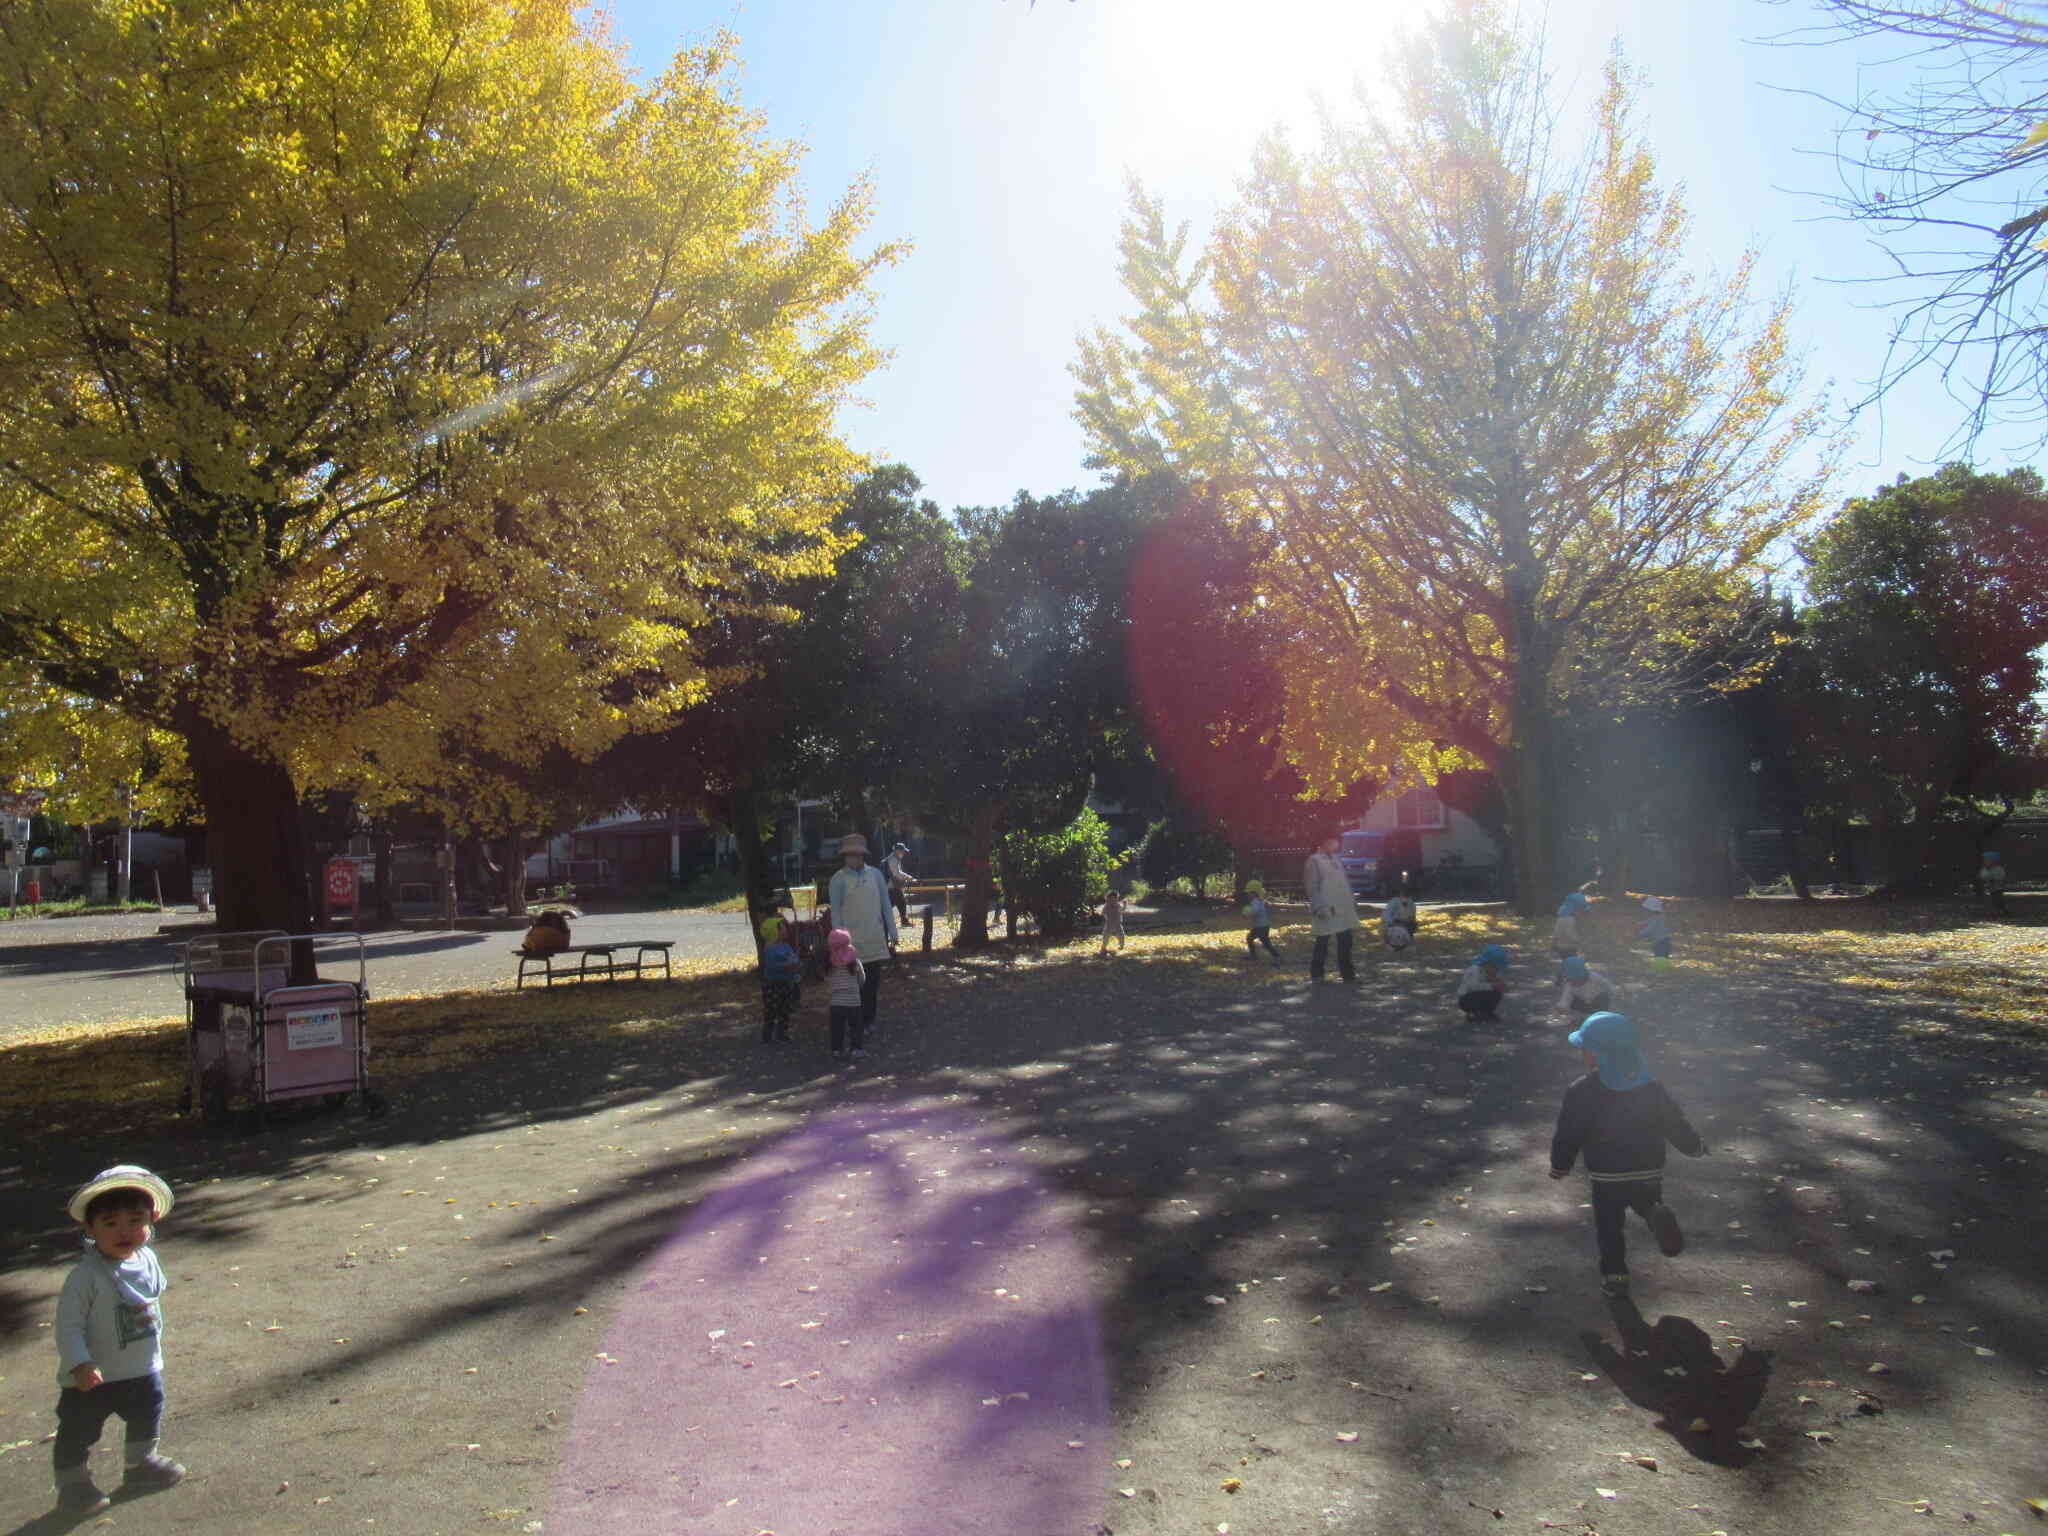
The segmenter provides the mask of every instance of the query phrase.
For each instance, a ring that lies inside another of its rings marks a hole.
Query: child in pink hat
[[[829,968],[828,972],[829,1030],[831,1054],[835,1060],[847,1059],[849,1043],[851,1058],[861,1058],[865,1056],[862,998],[865,970],[857,954],[851,933],[845,928],[833,928],[828,935]]]

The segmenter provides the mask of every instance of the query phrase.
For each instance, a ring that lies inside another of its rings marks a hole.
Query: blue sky
[[[1418,7],[1410,0],[938,0],[727,0],[723,5],[617,0],[607,12],[636,69],[653,74],[679,46],[722,26],[739,35],[745,99],[766,112],[772,133],[806,143],[805,185],[820,208],[863,173],[875,186],[877,238],[909,238],[914,251],[881,280],[875,335],[895,356],[841,423],[857,449],[911,465],[941,506],[980,505],[1090,484],[1067,371],[1077,335],[1124,312],[1114,246],[1132,175],[1199,230],[1232,196],[1258,133],[1279,123],[1303,137],[1314,95],[1345,101],[1352,80],[1376,74],[1389,34]],[[1800,0],[1559,0],[1523,14],[1543,21],[1555,83],[1566,98],[1583,100],[1615,38],[1649,79],[1639,109],[1665,183],[1683,183],[1700,267],[1727,267],[1751,244],[1760,251],[1763,288],[1794,283],[1811,376],[1846,406],[1881,369],[1889,320],[1867,293],[1834,284],[1879,270],[1867,233],[1831,220],[1816,194],[1837,185],[1832,155],[1840,114],[1796,93],[1801,86],[1846,98],[1872,64],[1845,49],[1786,48],[1763,41],[1804,20]],[[1897,392],[1859,422],[1840,488],[1845,496],[1938,462],[1962,414],[1931,378]],[[1982,441],[1974,457],[1990,470],[2028,461],[2024,439]]]

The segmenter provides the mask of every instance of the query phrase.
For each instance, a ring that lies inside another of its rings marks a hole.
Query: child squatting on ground
[[[1404,886],[1398,893],[1388,899],[1383,909],[1381,922],[1383,943],[1388,950],[1398,952],[1406,949],[1411,942],[1417,925],[1417,908],[1412,889]]]
[[[777,916],[764,919],[759,927],[763,942],[761,965],[763,996],[763,1042],[786,1041],[789,1037],[789,1022],[800,1000],[803,960],[784,934],[785,922]]]
[[[1662,1180],[1667,1142],[1690,1157],[1706,1156],[1708,1149],[1675,1101],[1647,1069],[1634,1024],[1624,1013],[1596,1012],[1567,1037],[1593,1069],[1567,1089],[1553,1138],[1550,1177],[1565,1179],[1582,1152],[1591,1181],[1593,1214],[1604,1292],[1611,1297],[1629,1293],[1624,1224],[1631,1208],[1647,1221],[1664,1255],[1676,1257],[1684,1247],[1683,1233],[1675,1214],[1662,1201]]]
[[[157,1453],[164,1404],[161,1297],[168,1283],[150,1245],[153,1224],[169,1213],[174,1200],[166,1182],[143,1167],[119,1164],[100,1173],[73,1195],[67,1210],[84,1228],[84,1250],[61,1290],[56,1323],[60,1386],[53,1463],[59,1509],[82,1516],[107,1508],[112,1501],[94,1484],[87,1459],[109,1416],[120,1416],[126,1428],[125,1477],[119,1491],[125,1498],[169,1487],[184,1478],[185,1468]]]
[[[849,930],[835,927],[828,936],[829,969],[828,975],[829,1033],[831,1054],[834,1059],[845,1059],[849,1042],[852,1058],[864,1057],[864,1015],[861,996],[866,975]]]
[[[1263,944],[1274,964],[1279,965],[1280,956],[1270,937],[1271,920],[1269,910],[1263,898],[1263,883],[1258,881],[1248,881],[1244,888],[1249,899],[1243,910],[1249,925],[1246,935],[1247,958],[1255,961],[1259,945]]]
[[[1509,963],[1509,952],[1501,945],[1491,944],[1484,947],[1462,975],[1458,986],[1457,1004],[1469,1019],[1494,1018],[1501,999],[1507,989],[1505,973]]]
[[[1609,978],[1590,968],[1581,956],[1570,956],[1561,962],[1561,987],[1554,1011],[1567,1018],[1576,1027],[1593,1014],[1616,1009],[1617,992]]]

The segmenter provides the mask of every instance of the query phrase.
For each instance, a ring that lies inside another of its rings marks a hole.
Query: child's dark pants
[[[1270,938],[1270,926],[1259,926],[1249,930],[1246,936],[1248,957],[1255,957],[1258,945],[1263,943],[1268,953],[1276,960],[1280,957]]]
[[[762,1038],[764,1042],[789,1038],[789,1020],[800,1000],[800,981],[769,980],[763,983],[763,1025]]]
[[[1470,1018],[1493,1018],[1496,1014],[1502,993],[1489,989],[1465,993],[1458,996],[1458,1005]]]
[[[166,1399],[160,1374],[154,1374],[106,1382],[88,1392],[71,1387],[62,1388],[57,1408],[58,1428],[53,1451],[54,1468],[58,1474],[84,1465],[109,1416],[118,1416],[124,1421],[131,1462],[154,1451]]]
[[[849,1036],[852,1049],[862,1049],[864,1040],[863,1009],[856,1005],[832,1005],[829,1013],[830,1048],[835,1055],[847,1047]]]
[[[1647,1222],[1653,1209],[1661,1203],[1661,1179],[1645,1179],[1609,1182],[1592,1181],[1593,1212],[1602,1275],[1627,1275],[1624,1223],[1627,1212],[1632,1208]]]

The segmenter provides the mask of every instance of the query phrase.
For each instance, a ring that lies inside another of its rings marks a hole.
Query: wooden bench
[[[658,955],[662,963],[664,979],[672,979],[670,952],[674,941],[621,941],[613,943],[567,947],[556,951],[533,952],[520,948],[512,952],[520,959],[515,990],[523,989],[524,980],[531,970],[538,969],[545,978],[544,985],[551,986],[554,979],[583,980],[598,977],[614,981],[621,973],[638,977],[653,964],[648,955]],[[622,957],[626,951],[633,952],[630,960]],[[573,970],[568,963],[573,956],[575,963]]]

